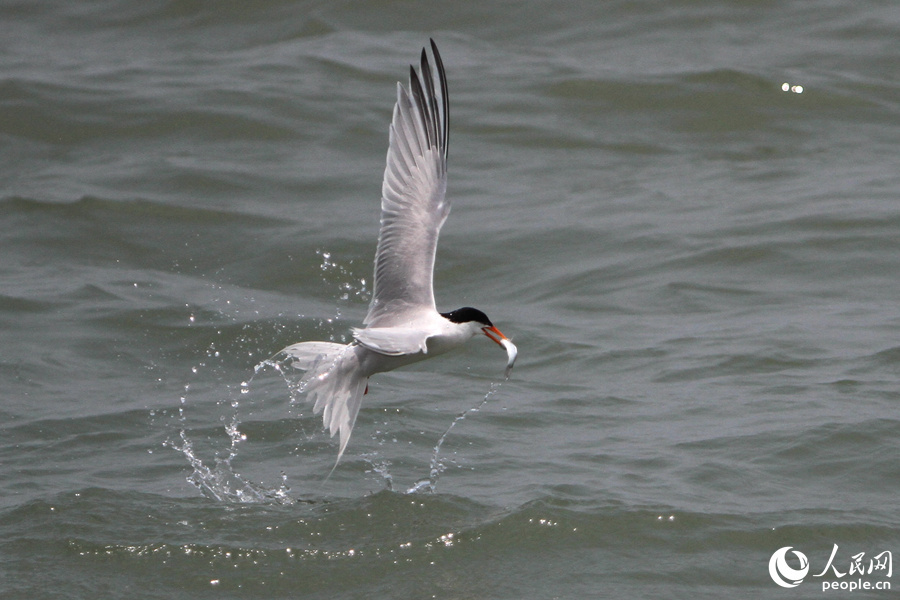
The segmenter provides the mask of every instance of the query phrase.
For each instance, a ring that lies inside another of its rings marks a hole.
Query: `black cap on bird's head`
[[[447,313],[440,313],[443,317],[454,323],[461,324],[471,322],[475,322],[488,327],[494,326],[486,314],[479,310],[471,307],[463,307]]]
[[[473,322],[481,325],[482,332],[488,337],[499,345],[504,346],[502,340],[507,340],[506,336],[495,327],[485,313],[477,309],[470,307],[463,307],[447,313],[440,313],[443,317],[454,323],[461,324]]]

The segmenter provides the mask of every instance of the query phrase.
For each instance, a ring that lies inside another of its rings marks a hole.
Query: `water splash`
[[[282,482],[280,486],[271,488],[253,482],[235,471],[231,463],[237,452],[232,451],[226,458],[216,457],[214,466],[210,467],[195,453],[192,442],[183,429],[180,433],[180,443],[169,442],[170,447],[183,453],[193,468],[193,472],[187,477],[187,481],[195,487],[205,496],[220,502],[233,503],[266,503],[291,504],[296,501],[291,497],[286,474],[282,473]]]
[[[389,469],[392,463],[388,460],[375,453],[362,454],[362,458],[368,462],[370,466],[366,473],[373,473],[378,476],[385,486],[385,490],[390,491],[394,491],[393,477]]]
[[[286,475],[282,471],[280,484],[274,486],[257,483],[235,470],[235,459],[248,438],[241,430],[241,418],[260,406],[251,393],[251,385],[260,371],[272,369],[279,373],[288,386],[291,408],[299,404],[307,386],[299,370],[292,368],[290,358],[279,353],[258,363],[249,378],[238,387],[226,382],[232,375],[222,364],[224,355],[235,355],[231,350],[225,351],[220,347],[227,345],[232,350],[235,346],[249,357],[260,357],[259,347],[271,340],[271,335],[252,335],[260,327],[252,323],[243,323],[238,339],[232,339],[228,330],[215,329],[217,340],[209,343],[205,354],[190,368],[189,383],[185,383],[179,399],[177,414],[169,413],[168,434],[163,445],[179,452],[186,458],[192,471],[186,480],[205,496],[222,502],[292,502]],[[346,342],[330,332],[334,323],[341,318],[341,307],[368,302],[371,294],[366,279],[354,276],[353,260],[343,263],[334,259],[328,250],[317,250],[322,282],[340,287],[334,317],[320,320],[316,328],[330,330],[327,339],[336,342]],[[226,391],[216,403],[220,421],[227,436],[226,441],[215,441],[212,437],[192,432],[189,416],[197,418],[196,412],[205,410],[200,404],[195,411],[188,410],[188,398],[203,387],[197,383],[211,374],[216,385],[224,387]],[[213,302],[219,307],[219,318],[234,323],[243,320],[245,312],[252,311],[254,317],[259,315],[252,297],[232,296],[230,287],[211,284]],[[191,328],[205,326],[204,319],[198,308],[185,304],[186,325]],[[277,334],[283,334],[285,326],[276,322],[273,326]],[[250,448],[245,448],[241,456],[246,456]],[[298,428],[305,426],[298,419]]]
[[[437,482],[441,474],[446,468],[444,461],[440,458],[440,451],[443,444],[453,428],[470,414],[479,412],[494,395],[498,392],[502,382],[494,382],[483,398],[479,403],[456,416],[438,440],[433,450],[430,468],[429,477],[418,481],[405,492],[408,494],[423,493],[436,493]]]
[[[282,471],[280,484],[274,488],[255,482],[235,471],[233,461],[237,456],[240,445],[247,441],[247,436],[241,431],[239,414],[240,402],[236,397],[230,400],[231,415],[220,417],[226,422],[224,427],[229,439],[229,446],[223,451],[217,451],[211,465],[204,462],[189,435],[185,407],[190,384],[185,384],[185,394],[181,396],[178,414],[178,424],[179,432],[176,440],[165,440],[164,445],[182,453],[192,468],[192,473],[185,479],[205,496],[220,502],[235,503],[268,503],[291,504],[296,501],[291,496],[286,474]],[[240,384],[240,395],[248,394],[253,377]],[[254,370],[254,377],[264,365],[265,361]]]
[[[346,305],[353,303],[366,304],[372,297],[365,278],[356,278],[353,272],[353,263],[352,259],[345,265],[332,258],[331,252],[324,250],[316,250],[316,254],[322,258],[319,266],[323,283],[338,286],[340,304],[335,307],[335,313],[333,318],[326,320],[329,324],[342,317],[341,304]],[[347,339],[341,339],[343,344]]]
[[[235,461],[248,437],[241,431],[242,414],[248,415],[261,406],[251,395],[251,385],[260,371],[272,369],[279,374],[287,386],[291,408],[307,402],[305,397],[309,382],[302,370],[293,368],[291,356],[278,353],[258,363],[249,378],[238,386],[222,383],[231,375],[222,364],[223,356],[234,354],[219,347],[226,343],[237,344],[251,357],[258,356],[262,337],[268,340],[269,336],[250,337],[255,327],[244,322],[239,338],[228,342],[228,332],[217,328],[214,333],[227,342],[210,341],[205,355],[190,370],[191,382],[184,384],[176,416],[169,412],[169,434],[163,445],[182,454],[192,470],[186,480],[206,497],[220,502],[237,503],[293,503],[299,500],[292,497],[287,475],[282,471],[277,485],[258,483],[235,469]],[[352,259],[346,266],[334,261],[328,251],[316,251],[321,258],[320,269],[323,282],[339,284],[341,293],[334,318],[320,321],[317,328],[330,331],[326,338],[333,342],[346,343],[346,339],[331,332],[334,320],[341,319],[341,306],[369,301],[371,293],[364,278],[355,279],[352,274]],[[224,397],[216,402],[226,441],[214,441],[214,436],[195,433],[188,424],[187,398],[204,387],[198,384],[204,375],[212,374],[215,383],[228,389]],[[454,427],[471,413],[480,411],[498,389],[501,383],[495,383],[478,403],[455,418],[440,437],[433,450],[427,478],[421,479],[407,489],[407,493],[435,493],[438,479],[447,466],[440,452],[444,442]],[[393,491],[395,487],[390,461],[376,453],[362,456],[370,465],[368,472],[378,476],[387,490]],[[185,305],[189,328],[199,326],[196,311]],[[322,438],[321,431],[315,436],[306,431],[307,441]],[[248,446],[241,456],[252,456],[255,449]],[[283,326],[275,324],[275,333],[283,334]],[[237,312],[232,310],[229,318],[237,320]],[[297,453],[302,446],[297,446],[289,455]],[[225,298],[225,303],[230,307],[232,303]],[[270,473],[269,483],[275,475]]]

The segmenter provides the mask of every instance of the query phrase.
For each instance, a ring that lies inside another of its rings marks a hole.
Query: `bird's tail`
[[[307,394],[308,399],[314,403],[314,414],[323,413],[323,421],[331,436],[340,433],[340,445],[335,467],[340,460],[348,443],[363,397],[367,390],[368,377],[361,372],[358,352],[359,346],[353,344],[347,345],[325,342],[303,342],[288,347],[281,351],[289,357],[291,366],[306,371],[297,388],[298,392]]]

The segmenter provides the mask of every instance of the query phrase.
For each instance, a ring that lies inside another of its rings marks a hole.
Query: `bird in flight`
[[[444,313],[437,312],[433,290],[433,269],[439,232],[450,211],[450,203],[446,197],[449,120],[448,90],[445,70],[435,42],[431,40],[434,67],[430,64],[425,48],[421,52],[420,75],[411,65],[408,90],[399,82],[389,135],[389,143],[382,187],[381,224],[374,264],[374,289],[364,327],[352,329],[353,341],[348,344],[314,341],[294,344],[282,350],[292,367],[305,371],[297,390],[314,403],[314,414],[323,413],[324,425],[332,435],[341,434],[336,466],[345,450],[371,376],[442,354],[462,345],[476,334],[482,333],[507,350],[508,361],[505,375],[508,379],[517,355],[516,347],[481,310],[465,307]]]

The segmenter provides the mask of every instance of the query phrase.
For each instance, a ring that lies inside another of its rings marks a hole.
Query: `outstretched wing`
[[[433,268],[439,232],[451,208],[446,198],[448,135],[448,100],[446,74],[435,43],[431,40],[437,80],[423,48],[421,58],[421,79],[411,65],[408,91],[398,82],[397,102],[393,112],[382,192],[381,227],[376,251],[373,295],[364,324],[370,327],[391,327],[405,322],[424,308],[435,310],[433,290]]]

